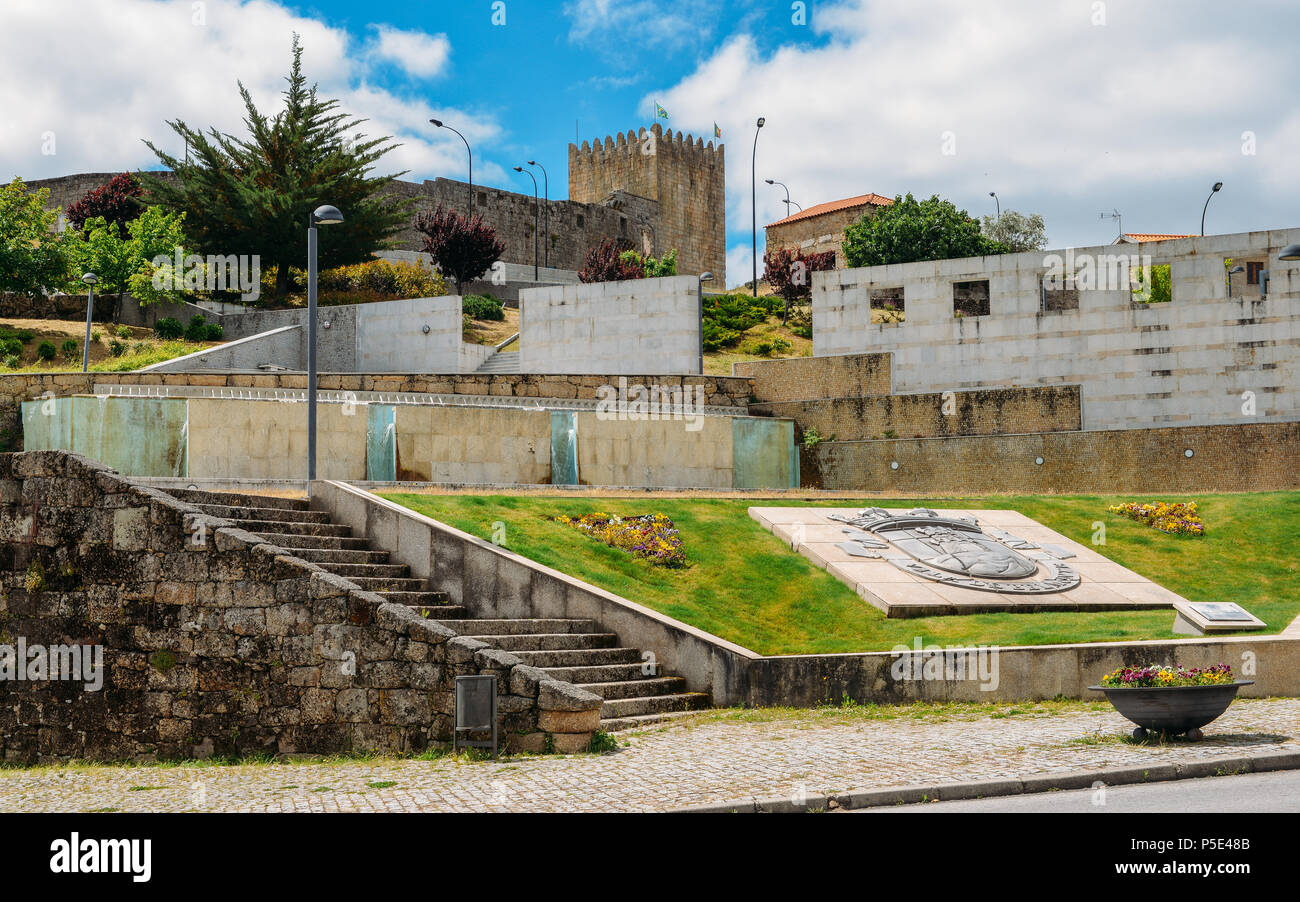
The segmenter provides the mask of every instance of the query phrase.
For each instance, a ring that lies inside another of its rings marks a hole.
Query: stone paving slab
[[[710,713],[626,736],[627,745],[606,755],[516,757],[495,762],[456,759],[286,763],[220,766],[64,768],[0,769],[0,811],[249,811],[538,812],[659,811],[753,799],[826,795],[903,786],[995,780],[1023,780],[1066,771],[1189,765],[1233,756],[1300,751],[1300,699],[1239,700],[1213,725],[1202,742],[1138,745],[1117,741],[1133,726],[1108,707],[1079,705],[1063,713],[1036,714],[1031,703],[940,720],[924,712],[877,720],[851,710]]]

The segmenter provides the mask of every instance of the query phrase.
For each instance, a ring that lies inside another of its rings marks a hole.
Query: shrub
[[[20,356],[23,349],[23,343],[16,337],[4,339],[3,346],[3,350],[6,356]]]
[[[35,333],[30,330],[23,329],[16,332],[16,336],[24,345],[30,342],[35,338]]]
[[[765,356],[769,357],[778,354],[788,353],[792,348],[792,344],[786,339],[775,336],[770,338],[758,341],[753,345],[752,352],[760,356]]]
[[[16,369],[20,367],[22,363],[21,358],[16,355],[7,355],[3,361],[3,366],[8,369]]]
[[[184,336],[187,341],[196,342],[201,342],[206,340],[207,332],[207,324],[205,318],[201,315],[195,315],[191,319],[184,331]]]
[[[102,331],[98,329],[94,329],[91,333],[91,343],[101,343],[104,336]]]
[[[170,317],[158,319],[153,331],[159,339],[168,340],[172,340],[180,338],[184,332],[184,328],[179,321]]]
[[[640,256],[626,246],[626,241],[607,239],[600,245],[589,250],[583,268],[579,273],[580,282],[587,283],[634,280],[646,277],[644,263]]]
[[[491,295],[467,295],[462,298],[462,311],[473,319],[497,321],[505,320],[504,308],[501,302]]]
[[[37,349],[37,355],[39,359],[46,361],[51,361],[56,357],[57,350],[54,344],[48,340],[44,340],[39,345]]]
[[[224,335],[224,328],[221,324],[211,323],[206,325],[205,334],[205,340],[210,341],[219,341],[223,339]]]
[[[122,341],[118,339],[113,339],[109,345],[109,352],[112,357],[121,357],[125,352],[127,348],[126,344]]]
[[[61,350],[64,358],[69,361],[74,360],[77,355],[79,345],[76,339],[69,338],[62,343]]]
[[[120,339],[126,339],[128,340],[133,336],[130,328],[124,325],[117,327],[115,331],[116,336]]]

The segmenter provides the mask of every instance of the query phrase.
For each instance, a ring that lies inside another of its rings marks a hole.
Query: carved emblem
[[[1080,583],[1078,573],[1059,561],[1074,554],[1064,549],[1043,547],[1000,530],[983,530],[974,517],[942,517],[933,510],[920,508],[901,514],[892,514],[880,508],[869,508],[852,518],[832,515],[836,519],[871,533],[875,541],[858,539],[840,544],[841,549],[856,542],[864,546],[863,550],[881,548],[880,540],[888,543],[886,551],[873,553],[849,552],[858,556],[882,556],[896,567],[929,580],[976,590],[1017,594],[1042,594],[1067,591]],[[1048,573],[1044,579],[1027,579],[1037,574],[1040,564]],[[889,553],[895,549],[903,554]]]

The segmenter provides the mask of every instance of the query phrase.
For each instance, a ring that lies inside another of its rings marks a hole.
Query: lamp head
[[[443,122],[438,119],[431,119],[428,121],[436,127],[443,128]]]
[[[81,281],[86,284],[92,286],[98,284],[99,280],[96,274],[92,272],[87,272],[82,277]]]
[[[527,160],[527,165],[531,166],[538,165],[535,160]]]
[[[765,182],[770,185],[774,185],[775,181],[772,179],[765,179]]]
[[[699,276],[700,282],[710,282],[714,280],[714,273],[706,271]]]
[[[1282,261],[1300,261],[1300,243],[1289,245],[1282,250],[1279,256]]]
[[[765,117],[759,117],[757,120],[757,127],[761,129],[765,124]]]
[[[1220,181],[1221,182],[1216,182],[1213,186],[1213,192],[1219,192],[1222,188],[1224,183]]]
[[[989,194],[990,197],[996,197],[996,192],[994,191],[990,191]]]
[[[312,223],[324,225],[342,223],[344,218],[340,211],[335,207],[331,205],[320,205],[312,214]]]
[[[523,168],[519,166],[515,166],[516,167],[513,167],[514,171],[519,172],[523,172]]]
[[[1245,271],[1245,267],[1241,265],[1237,265],[1228,270],[1229,275],[1241,273]]]

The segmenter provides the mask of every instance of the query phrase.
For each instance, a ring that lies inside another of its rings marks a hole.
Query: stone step
[[[440,604],[425,606],[412,606],[416,612],[427,619],[462,633],[465,620],[468,616],[468,609],[463,606],[450,604]]]
[[[654,678],[656,674],[642,673],[646,662],[639,660],[634,663],[627,663],[584,666],[554,667],[545,667],[547,674],[555,679],[574,683],[597,682],[619,682],[633,680],[646,680]]]
[[[333,565],[350,566],[360,565],[405,566],[388,564],[389,552],[352,547],[346,548],[313,548],[298,547],[285,549],[290,553],[302,559],[319,565],[328,571]]]
[[[601,730],[607,733],[645,727],[690,717],[699,712],[695,711],[680,711],[610,718],[602,718],[600,722]]]
[[[680,677],[647,678],[624,681],[584,683],[577,684],[581,688],[600,696],[607,701],[618,699],[629,699],[662,695],[686,694],[686,681]]]
[[[671,712],[697,710],[708,706],[710,701],[708,693],[685,692],[666,695],[611,699],[605,700],[600,712],[602,719]]]
[[[508,635],[576,633],[591,633],[597,630],[598,624],[591,620],[543,619],[474,619],[470,624],[461,624],[478,636],[498,637]]]
[[[266,541],[296,553],[297,549],[321,549],[365,551],[369,548],[368,539],[356,537],[326,536],[317,536],[267,532],[257,531],[257,535]]]
[[[617,645],[617,636],[612,633],[563,633],[508,635],[486,634],[480,635],[471,631],[467,634],[500,649],[511,651],[561,651],[611,648]]]
[[[267,522],[289,522],[329,524],[329,514],[323,511],[258,507],[254,508],[201,503],[196,505],[206,513],[226,519],[241,521],[252,520]]]
[[[538,668],[554,668],[619,664],[641,661],[639,650],[634,648],[601,648],[599,649],[572,649],[560,651],[540,651],[518,650],[512,652],[525,663]]]
[[[446,593],[424,590],[420,591],[375,591],[387,601],[396,604],[414,607],[426,607],[436,608],[446,604],[448,600]]]
[[[276,496],[176,488],[162,490],[173,497],[194,504],[204,504],[250,508],[273,508],[288,510],[306,511],[310,509],[309,503],[306,499],[286,498]]]
[[[414,592],[423,593],[429,591],[426,580],[416,578],[405,577],[347,576],[348,579],[368,591],[382,593],[401,593]]]
[[[245,520],[240,523],[242,528],[259,535],[266,534],[325,537],[351,537],[351,527],[329,523],[303,523],[280,521]]]
[[[408,566],[403,564],[379,563],[347,563],[328,561],[330,562],[317,562],[318,566],[334,574],[346,577],[355,581],[359,578],[374,578],[403,579],[409,577],[410,570]]]

